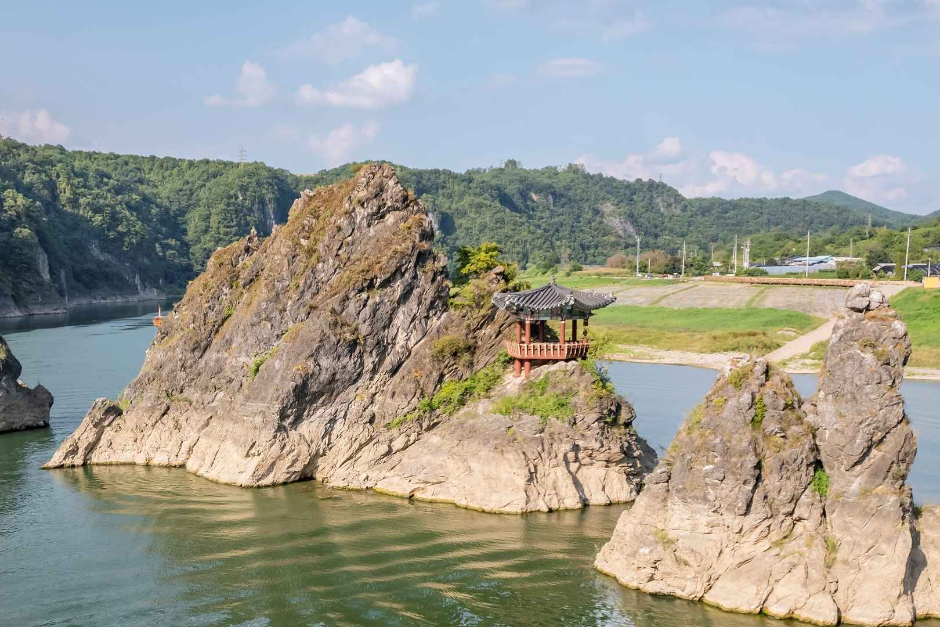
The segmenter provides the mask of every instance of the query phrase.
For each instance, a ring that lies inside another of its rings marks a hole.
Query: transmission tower
[[[238,161],[239,165],[243,165],[246,161],[247,157],[247,152],[243,146],[238,149]]]

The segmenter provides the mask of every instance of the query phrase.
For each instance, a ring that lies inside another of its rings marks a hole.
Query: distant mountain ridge
[[[258,163],[183,159],[66,150],[58,146],[33,146],[0,137],[0,316],[59,311],[80,302],[146,298],[179,291],[202,270],[211,252],[246,235],[253,228],[263,237],[287,219],[289,207],[302,190],[351,178],[361,164],[350,164],[304,176]],[[399,180],[425,204],[437,230],[435,245],[450,255],[460,247],[496,241],[510,260],[526,264],[573,262],[602,265],[612,254],[634,251],[638,235],[644,252],[658,249],[674,254],[687,244],[690,256],[701,258],[741,237],[769,236],[775,251],[791,239],[805,237],[806,231],[843,233],[864,226],[871,213],[873,227],[904,225],[930,219],[892,211],[835,191],[823,196],[830,201],[784,198],[687,198],[666,183],[638,179],[629,181],[587,172],[581,164],[528,169],[509,159],[502,167],[475,168],[462,172],[394,166]]]
[[[940,213],[936,212],[927,216],[911,214],[889,209],[838,190],[831,190],[804,198],[804,200],[837,206],[844,207],[863,217],[867,220],[868,214],[872,216],[873,222],[880,222],[895,228],[910,226],[926,221]]]

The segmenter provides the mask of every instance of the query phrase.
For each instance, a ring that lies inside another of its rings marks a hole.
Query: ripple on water
[[[597,507],[575,512],[510,516],[485,514],[441,504],[413,502],[368,492],[338,491],[313,482],[253,490],[217,484],[176,469],[111,466],[46,472],[37,469],[74,428],[97,396],[115,397],[137,373],[153,333],[148,310],[133,320],[93,317],[79,325],[15,330],[8,337],[32,385],[40,380],[56,394],[52,429],[0,436],[0,613],[4,624],[19,625],[440,625],[592,625],[778,627],[788,623],[724,613],[700,604],[642,594],[624,588],[591,568],[596,550],[609,538],[623,507]],[[714,380],[714,372],[675,367],[614,364],[610,368],[618,389],[625,391],[639,412],[638,431],[657,447],[667,446],[684,414],[696,404]],[[922,451],[911,480],[940,484],[931,461],[940,439],[934,407],[938,387],[924,388],[907,383],[904,390]],[[803,393],[813,380],[797,381]]]

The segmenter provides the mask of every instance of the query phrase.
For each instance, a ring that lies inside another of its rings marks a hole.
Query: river
[[[52,471],[38,470],[62,440],[75,429],[96,396],[115,397],[139,370],[154,332],[151,321],[156,306],[143,303],[71,312],[69,316],[0,321],[0,330],[23,365],[27,384],[43,383],[55,396],[51,429],[0,435],[0,625],[142,626],[147,625],[595,625],[764,627],[799,624],[725,613],[699,604],[630,591],[592,569],[593,555],[610,535],[624,506],[594,507],[579,511],[519,516],[490,515],[439,504],[417,503],[367,492],[339,491],[311,482],[260,489],[243,489],[217,484],[176,469],[114,466]],[[684,414],[703,398],[716,373],[687,367],[613,363],[608,366],[617,388],[637,407],[637,430],[660,452],[667,446]],[[911,478],[917,501],[939,501],[940,420],[935,409],[940,383],[912,381],[903,386],[909,414],[919,439],[919,454]],[[804,396],[812,393],[816,377],[799,375],[796,386]]]

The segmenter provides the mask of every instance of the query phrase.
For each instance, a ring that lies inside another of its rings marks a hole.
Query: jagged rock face
[[[263,242],[253,235],[215,253],[171,315],[165,317],[141,371],[117,404],[100,398],[75,433],[64,442],[46,467],[74,466],[89,463],[128,463],[186,467],[189,471],[218,481],[254,487],[317,477],[335,485],[370,488],[386,476],[376,470],[430,433],[445,433],[436,420],[422,420],[401,430],[388,424],[414,409],[421,399],[432,395],[445,379],[461,379],[495,359],[511,321],[506,314],[490,306],[488,293],[477,299],[487,307],[448,308],[449,287],[445,260],[432,249],[433,230],[423,207],[398,182],[389,166],[370,165],[362,168],[352,181],[304,193],[292,208],[288,222]],[[458,358],[435,351],[438,339],[459,338],[466,350]],[[506,285],[497,272],[473,285],[476,291],[499,290]],[[472,495],[456,501],[469,506],[485,507]]]
[[[831,624],[839,615],[827,592],[822,498],[810,488],[817,460],[810,427],[799,407],[799,399],[786,373],[770,372],[764,359],[747,360],[730,363],[703,401],[686,420],[658,468],[646,478],[646,487],[632,508],[623,514],[610,542],[600,551],[595,566],[629,586],[650,592],[704,601],[732,610],[805,618],[815,616]]]
[[[632,501],[638,495],[643,476],[652,469],[657,455],[631,428],[636,413],[626,401],[614,394],[597,392],[594,378],[577,363],[571,362],[537,368],[527,382],[510,376],[486,398],[470,404],[376,468],[376,490],[434,501],[442,501],[492,512],[513,513],[567,509]],[[543,381],[556,396],[569,397],[573,416],[562,420],[500,409],[500,401],[523,392]],[[420,435],[405,432],[397,442],[403,444]]]
[[[908,573],[913,541],[912,494],[904,483],[913,463],[917,445],[906,417],[899,387],[911,348],[905,325],[889,307],[882,293],[863,285],[853,288],[847,297],[845,314],[837,321],[827,352],[818,392],[805,406],[809,422],[814,425],[821,462],[829,475],[829,492],[826,504],[828,531],[838,544],[838,554],[831,568],[831,577],[839,584],[833,595],[845,621],[874,624],[908,624],[915,616]]]
[[[914,460],[915,445],[898,388],[910,349],[906,330],[881,293],[862,285],[850,291],[845,312],[836,325],[825,359],[818,394],[801,404],[786,374],[768,371],[763,359],[732,366],[724,370],[700,409],[687,420],[661,465],[645,479],[647,486],[630,511],[624,513],[610,542],[602,548],[595,565],[630,587],[702,601],[731,610],[795,618],[822,624],[845,622],[876,625],[909,624],[918,616],[936,615],[940,609],[940,517],[933,512],[914,523],[911,490],[903,483]]]
[[[21,364],[13,355],[4,339],[0,335],[0,433],[48,426],[53,397],[49,391],[40,384],[32,389],[22,384],[18,379],[22,371]]]

